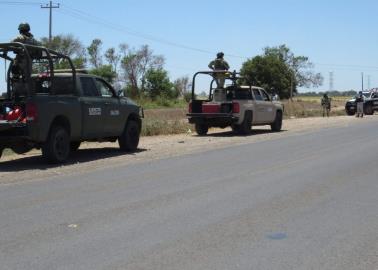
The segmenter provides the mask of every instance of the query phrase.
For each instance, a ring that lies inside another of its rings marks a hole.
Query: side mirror
[[[124,96],[124,91],[121,89],[119,89],[118,91],[117,89],[117,93],[118,97],[124,97],[125,95]]]

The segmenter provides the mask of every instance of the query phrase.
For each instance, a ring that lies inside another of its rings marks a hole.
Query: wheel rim
[[[62,132],[58,132],[55,137],[54,144],[54,151],[56,156],[58,160],[62,160],[66,158],[68,154],[68,142],[67,142],[65,134]]]

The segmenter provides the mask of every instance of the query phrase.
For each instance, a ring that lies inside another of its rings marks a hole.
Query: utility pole
[[[55,8],[60,8],[59,3],[56,5],[54,7],[52,1],[49,1],[49,4],[43,5],[41,5],[41,8],[48,8],[49,10],[49,43],[51,43],[52,39],[52,9]]]
[[[365,90],[364,89],[364,74],[362,71],[361,75],[362,83],[362,87],[361,91]]]

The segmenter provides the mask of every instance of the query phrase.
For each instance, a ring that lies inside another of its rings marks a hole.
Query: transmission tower
[[[334,89],[334,74],[333,72],[329,72],[329,91],[333,91]]]

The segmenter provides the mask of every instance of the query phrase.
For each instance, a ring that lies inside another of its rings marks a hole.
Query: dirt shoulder
[[[230,129],[211,129],[207,137],[200,137],[190,130],[185,134],[164,136],[142,137],[140,143],[138,152],[131,154],[125,154],[119,151],[118,143],[84,143],[76,153],[72,154],[68,163],[62,166],[45,165],[40,155],[40,151],[32,151],[23,155],[10,155],[2,158],[0,164],[0,184],[13,184],[32,181],[41,181],[55,176],[64,175],[71,175],[76,178],[80,174],[105,168],[130,166],[136,163],[149,161],[215,149],[237,145],[246,144],[292,136],[303,133],[312,132],[321,129],[333,127],[340,127],[358,124],[367,121],[377,121],[378,117],[373,115],[360,119],[353,117],[345,116],[326,118],[306,118],[285,120],[283,124],[283,131],[278,133],[272,133],[269,126],[257,127],[253,127],[253,133],[249,136],[237,136],[233,135]]]

